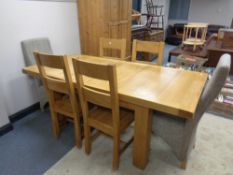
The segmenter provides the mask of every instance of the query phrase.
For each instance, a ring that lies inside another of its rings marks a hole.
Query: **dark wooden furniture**
[[[141,40],[145,40],[146,34],[149,30],[144,26],[140,27],[134,28],[132,28],[131,33],[131,44],[133,40],[136,39]]]
[[[153,0],[146,0],[146,5],[147,13],[145,14],[141,14],[147,16],[147,21],[146,25],[149,29],[150,28],[153,26],[153,28],[158,29],[164,29],[164,19],[163,10],[164,6],[162,5],[154,5],[154,4]]]
[[[229,29],[224,32],[224,36],[222,42],[222,48],[226,49],[230,48],[228,49],[232,49],[233,47],[233,29]]]
[[[208,57],[208,61],[206,62],[205,66],[210,67],[216,67],[217,64],[220,58],[223,54],[227,53],[231,55],[231,60],[233,63],[233,45],[232,48],[226,48],[228,49],[222,48],[222,41],[217,39],[217,37],[214,37],[209,43],[207,46]],[[233,75],[233,64],[231,64],[230,76],[231,75]]]
[[[131,37],[132,41],[135,39],[139,40],[152,41],[159,42],[164,41],[164,31],[162,30],[151,30],[148,28],[144,26],[143,27],[135,28],[132,29],[132,36],[131,34],[132,38]]]

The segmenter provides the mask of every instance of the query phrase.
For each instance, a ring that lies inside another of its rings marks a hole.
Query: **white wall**
[[[66,2],[49,2],[35,1],[13,0],[1,0],[0,3],[0,70],[1,80],[3,89],[1,93],[4,94],[7,111],[9,115],[13,114],[37,102],[37,98],[34,95],[30,78],[22,73],[22,69],[25,65],[20,43],[23,40],[38,37],[49,37],[54,53],[59,54],[71,54],[80,53],[80,46],[77,13],[76,3]]]
[[[230,26],[232,18],[233,18],[233,0],[192,0],[191,3],[189,15],[189,21],[192,22],[205,22],[211,24],[219,24],[223,25]]]
[[[0,128],[8,123],[9,123],[8,115],[5,104],[5,98],[3,92],[3,90],[1,86],[1,82],[0,85]]]
[[[191,0],[190,8],[188,18],[188,20],[169,20],[168,23],[170,24],[186,22],[202,22],[212,24],[218,24],[228,26],[230,26],[233,16],[233,0]]]

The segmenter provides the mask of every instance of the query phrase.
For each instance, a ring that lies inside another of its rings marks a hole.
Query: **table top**
[[[208,56],[208,49],[207,51],[206,47],[201,48],[203,49],[197,48],[196,51],[193,51],[193,47],[189,47],[187,46],[183,48],[181,47],[183,46],[179,46],[175,48],[170,51],[170,54],[173,55],[177,56],[181,54],[187,55],[200,57],[203,58],[207,58]]]
[[[207,28],[208,26],[208,24],[206,23],[187,23],[189,24],[185,25],[185,27],[194,28]]]
[[[199,99],[205,84],[207,78],[207,74],[203,73],[163,67],[152,65],[139,63],[122,61],[118,60],[89,56],[82,55],[77,57],[94,62],[109,63],[117,65],[117,71],[118,89],[120,101],[131,103],[137,105],[148,108],[160,111],[165,112],[185,118],[192,119],[194,115]],[[84,83],[91,86],[105,90],[108,90],[108,84],[104,81],[94,79],[85,77],[84,79]],[[25,73],[34,76],[39,76],[39,72],[36,65],[32,65],[24,68],[23,71]],[[62,71],[52,69],[48,69],[48,74],[57,78],[64,78]],[[69,63],[73,80],[75,84],[75,80],[72,62],[69,56]]]
[[[231,48],[222,48],[222,40],[218,40],[217,37],[213,37],[213,38],[209,43],[207,47],[208,51],[216,51],[229,53],[233,53],[233,47]]]

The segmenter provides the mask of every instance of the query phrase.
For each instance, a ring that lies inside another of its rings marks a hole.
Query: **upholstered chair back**
[[[223,87],[230,70],[231,64],[231,56],[228,54],[224,54],[220,59],[216,68],[214,71],[213,75],[206,85],[199,102],[196,112],[196,118],[199,119],[211,104],[218,95]]]
[[[33,39],[25,40],[21,42],[22,49],[26,65],[27,66],[31,65],[36,64],[35,59],[33,53],[35,51],[44,52],[42,53],[52,54],[52,50],[49,39],[47,38],[35,38]]]

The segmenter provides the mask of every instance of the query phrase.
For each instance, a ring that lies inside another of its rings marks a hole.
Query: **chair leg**
[[[58,138],[60,134],[60,128],[58,118],[58,114],[52,110],[51,110],[52,124],[53,133],[56,139],[57,138]]]
[[[113,171],[118,169],[119,167],[120,151],[120,137],[118,136],[114,136],[113,139],[113,154],[112,169]]]
[[[74,124],[75,138],[76,146],[79,148],[81,148],[82,144],[81,135],[81,131],[80,118],[79,117],[75,117],[74,120]]]
[[[88,153],[88,156],[91,152],[91,138],[90,127],[86,124],[84,122],[84,130],[85,144],[85,151],[87,155]]]
[[[180,168],[185,170],[187,167],[187,162],[181,162],[180,164]]]

